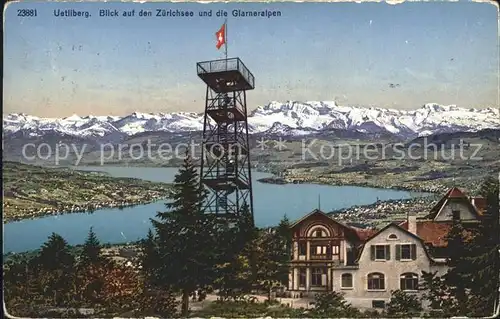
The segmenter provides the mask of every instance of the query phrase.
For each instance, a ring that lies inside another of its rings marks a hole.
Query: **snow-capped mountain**
[[[451,105],[445,106],[431,103],[414,110],[398,110],[373,107],[341,106],[332,101],[306,102],[289,101],[284,103],[272,102],[267,105],[258,107],[249,114],[249,133],[284,135],[304,135],[331,130],[341,130],[365,133],[389,133],[402,138],[408,138],[439,133],[463,131],[476,131],[489,128],[500,128],[500,114],[498,109],[491,108],[481,109],[466,109]],[[178,132],[199,131],[203,129],[203,114],[182,112],[153,114],[136,112],[126,116],[90,116],[81,117],[77,115],[59,119],[49,118],[41,118],[24,114],[10,114],[3,117],[3,135],[21,132],[29,136],[40,136],[48,132],[86,138],[109,139],[131,136],[138,133],[163,131],[168,132]]]

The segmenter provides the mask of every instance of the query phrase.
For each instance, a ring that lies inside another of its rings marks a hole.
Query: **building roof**
[[[409,231],[404,227],[400,224],[398,224],[393,222],[386,225],[386,226],[381,229],[377,231],[365,240],[363,245],[362,245],[356,260],[357,263],[358,261],[361,256],[364,249],[364,248],[370,239],[374,238],[387,229],[391,227],[394,227],[406,233],[415,239],[422,244],[426,255],[431,261],[436,262],[441,262],[431,256],[425,246],[426,242],[419,236]]]
[[[314,210],[293,223],[290,227],[294,227],[315,214],[320,214],[329,218],[335,222],[356,234],[360,241],[365,243],[389,227],[394,226],[402,229],[406,232],[417,238],[425,245],[431,245],[434,247],[446,247],[447,243],[446,238],[453,225],[452,221],[434,221],[434,219],[444,206],[450,201],[459,201],[467,204],[467,205],[476,216],[481,216],[486,209],[487,203],[483,197],[467,197],[460,189],[453,187],[445,194],[431,210],[427,216],[416,219],[416,235],[408,231],[408,220],[390,223],[381,229],[365,229],[343,224],[333,219],[331,215],[328,215],[318,209]]]
[[[472,204],[470,199],[459,189],[455,187],[449,189],[447,193],[442,197],[430,211],[429,214],[421,219],[433,219],[437,216],[444,206],[446,206],[449,201],[460,202],[464,203],[469,207],[473,214],[480,216],[478,209]]]
[[[420,237],[425,244],[429,244],[435,247],[446,247],[447,245],[446,237],[452,227],[452,222],[436,222],[432,220],[416,220],[416,228],[417,236]],[[407,230],[408,230],[408,222],[404,220],[399,226]]]
[[[487,202],[486,198],[482,197],[471,197],[470,200],[471,202],[475,207],[480,215],[484,215],[487,209]]]
[[[379,231],[377,229],[369,228],[366,229],[354,227],[355,226],[350,226],[356,233],[361,241],[365,241],[369,238],[371,237]]]
[[[349,226],[338,221],[333,218],[333,216],[329,215],[318,209],[313,210],[313,211],[292,223],[289,227],[292,229],[298,225],[312,216],[317,214],[327,218],[344,228],[347,232],[354,235],[363,241],[367,236],[371,235],[371,232],[377,231],[375,230],[367,229],[363,229],[351,226]]]

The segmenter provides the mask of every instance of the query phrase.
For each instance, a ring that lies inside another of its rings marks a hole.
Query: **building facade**
[[[468,198],[459,189],[451,188],[423,219],[411,215],[403,222],[391,223],[379,230],[364,230],[343,224],[319,210],[315,210],[291,225],[293,249],[289,278],[288,289],[292,297],[311,297],[318,292],[335,291],[343,293],[344,297],[353,306],[361,309],[376,308],[383,308],[391,297],[391,291],[402,290],[411,294],[421,294],[418,288],[423,272],[436,272],[440,275],[446,273],[446,236],[454,222],[477,223],[484,209],[479,203],[485,203],[481,198]]]
[[[334,220],[324,213],[318,210],[316,210],[291,225],[293,244],[292,243],[293,250],[289,278],[289,285],[288,289],[294,296],[298,297],[306,295],[310,292],[328,291],[334,289],[334,269],[352,269],[356,267],[354,263],[357,251],[357,247],[361,241],[355,230]]]
[[[334,271],[334,285],[343,293],[346,300],[356,307],[365,309],[370,308],[383,308],[391,297],[391,291],[402,290],[411,294],[420,294],[418,287],[423,271],[444,274],[446,270],[445,259],[435,259],[430,255],[419,237],[396,224],[389,224],[374,235],[366,240],[361,249],[356,263],[357,269],[350,271],[338,270]]]

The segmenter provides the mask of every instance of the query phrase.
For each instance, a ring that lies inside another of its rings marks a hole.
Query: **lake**
[[[120,209],[116,208],[98,210],[93,213],[77,213],[39,218],[8,223],[4,225],[4,253],[11,252],[19,252],[36,249],[43,243],[52,232],[56,232],[62,236],[72,245],[83,243],[91,225],[102,243],[119,243],[137,240],[144,237],[151,225],[150,218],[155,217],[156,212],[163,211],[165,207],[163,200],[155,203]],[[256,180],[272,175],[266,173],[252,172],[255,222],[257,226],[262,227],[276,225],[285,214],[292,220],[298,219],[320,206],[323,211],[329,211],[359,205],[371,204],[378,200],[401,199],[409,199],[416,194],[405,191],[347,186],[332,186],[312,184],[291,184],[281,185],[260,183]],[[98,171],[106,172],[115,177],[129,177],[162,182],[172,182],[178,168],[113,167],[103,166],[101,167],[78,167],[79,170]]]

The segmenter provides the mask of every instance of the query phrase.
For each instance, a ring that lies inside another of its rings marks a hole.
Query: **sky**
[[[489,3],[457,2],[407,2],[396,5],[381,3],[263,3],[204,4],[196,3],[29,3],[13,3],[7,6],[4,17],[4,113],[23,113],[47,117],[62,117],[74,115],[125,115],[135,111],[150,112],[204,111],[205,85],[196,75],[196,62],[224,58],[224,49],[216,50],[216,34],[225,19],[214,15],[221,8],[228,12],[227,23],[228,57],[240,57],[256,78],[255,89],[247,93],[247,102],[250,109],[275,101],[303,101],[334,100],[343,105],[358,105],[402,109],[416,109],[426,103],[453,104],[468,108],[498,107],[498,87],[499,65],[497,8]],[[140,9],[194,10],[193,17],[138,17]],[[232,17],[233,9],[248,10],[274,10],[282,12],[280,17]],[[99,17],[101,9],[135,10],[135,17]],[[71,9],[90,12],[91,17],[55,17],[53,11],[58,9]],[[37,17],[18,17],[18,9],[37,9]],[[199,17],[197,12],[212,9],[213,17]]]

